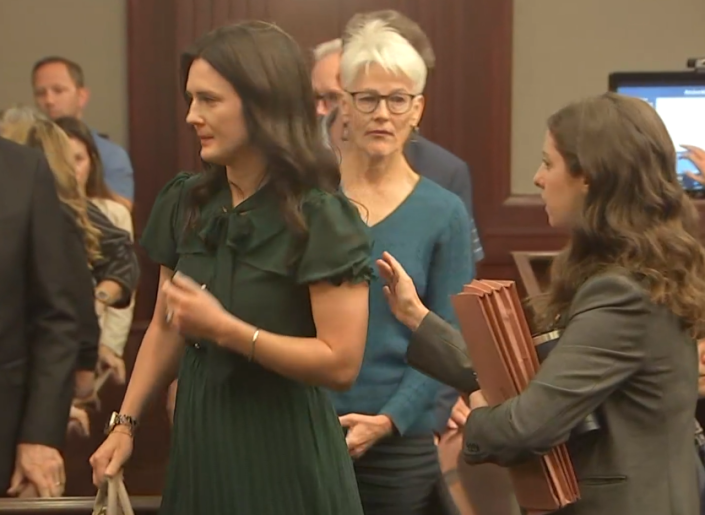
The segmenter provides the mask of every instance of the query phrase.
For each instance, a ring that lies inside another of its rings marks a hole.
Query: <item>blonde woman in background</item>
[[[61,117],[54,122],[68,135],[72,151],[78,185],[88,200],[97,206],[106,217],[117,227],[127,232],[132,240],[135,236],[130,212],[126,207],[115,200],[115,196],[104,181],[103,165],[94,139],[88,126],[79,119],[68,117]],[[125,381],[125,366],[122,358],[133,319],[134,307],[134,295],[130,305],[123,309],[107,307],[100,318],[101,332],[99,351],[99,360],[103,366],[113,371],[114,378],[122,385]]]
[[[139,268],[129,234],[115,227],[96,206],[87,201],[78,185],[69,138],[57,125],[32,109],[24,107],[17,107],[6,110],[0,117],[0,135],[15,142],[42,150],[54,175],[58,195],[65,213],[71,220],[75,229],[75,238],[67,242],[66,251],[76,256],[81,255],[86,265],[85,270],[76,270],[74,300],[81,317],[81,353],[77,364],[76,385],[76,398],[81,399],[91,399],[94,393],[95,370],[98,358],[98,345],[100,330],[96,316],[108,306],[121,307],[129,305],[139,277]]]
[[[13,107],[0,114],[0,135],[8,139],[40,149],[44,152],[55,176],[62,202],[69,207],[76,216],[76,221],[84,233],[87,256],[96,286],[95,291],[96,302],[100,303],[99,312],[106,306],[123,308],[129,305],[139,278],[139,267],[129,233],[116,227],[93,202],[87,202],[82,190],[78,185],[73,154],[69,137],[60,127],[33,109],[26,107]]]
[[[30,108],[19,107],[10,109],[4,112],[0,121],[0,136],[24,145],[42,149],[54,176],[58,196],[65,215],[71,220],[75,238],[67,242],[66,251],[76,258],[73,262],[79,262],[78,255],[85,264],[85,268],[75,270],[74,287],[72,291],[73,299],[81,320],[79,336],[81,349],[77,365],[76,380],[76,396],[80,398],[92,395],[94,380],[94,372],[97,360],[97,344],[100,331],[95,314],[92,297],[93,283],[89,263],[100,258],[100,233],[93,225],[88,217],[85,198],[80,195],[72,165],[65,156],[63,151],[68,143],[68,138],[57,126]]]

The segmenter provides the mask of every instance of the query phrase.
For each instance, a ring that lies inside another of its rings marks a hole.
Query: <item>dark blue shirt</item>
[[[131,201],[134,201],[134,174],[130,159],[126,151],[121,147],[115,143],[103,137],[93,130],[92,132],[95,142],[103,164],[105,182],[113,192]]]

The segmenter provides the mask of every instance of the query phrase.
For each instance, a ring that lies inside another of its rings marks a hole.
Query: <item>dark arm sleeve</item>
[[[410,366],[430,377],[458,391],[465,393],[471,393],[479,389],[476,376],[470,358],[468,357],[464,341],[460,332],[447,322],[433,312],[429,312],[417,329],[413,332],[407,352],[407,361]]]
[[[472,174],[467,164],[461,161],[455,169],[448,189],[460,197],[464,204],[470,218],[470,227],[473,255],[474,264],[476,264],[484,258],[484,252],[474,215],[472,185]]]
[[[320,192],[312,192],[304,206],[304,213],[308,226],[308,238],[298,267],[296,279],[299,284],[311,284],[324,281],[339,285],[345,282],[369,282],[372,276],[371,259],[371,246],[366,227],[357,210],[342,194],[331,194]]]
[[[106,216],[92,203],[88,202],[88,215],[91,222],[100,232],[100,246],[101,258],[93,266],[93,273],[96,283],[106,280],[114,281],[122,286],[122,296],[112,306],[117,308],[126,307],[130,304],[132,294],[137,286],[140,272],[138,260],[129,233],[114,226]]]
[[[68,228],[69,228],[64,249],[72,270],[71,292],[77,316],[79,320],[78,337],[80,348],[77,364],[77,369],[84,371],[91,371],[95,369],[98,358],[98,349],[101,331],[95,311],[93,278],[89,269],[82,231],[76,223],[72,213],[67,207],[62,205],[62,210]]]
[[[571,430],[603,403],[621,384],[637,371],[643,362],[645,351],[642,344],[650,325],[651,304],[644,291],[628,278],[616,275],[606,275],[589,280],[578,292],[573,302],[567,325],[557,345],[542,364],[537,374],[520,395],[497,406],[472,410],[465,427],[465,460],[471,463],[492,462],[505,466],[518,463],[536,455],[544,454],[552,448],[567,441]]]
[[[180,172],[163,187],[155,201],[148,220],[139,243],[153,262],[173,270],[175,269],[178,261],[177,244],[185,221],[180,209],[187,187],[187,183],[197,180],[198,176],[185,172]]]
[[[35,182],[32,200],[29,239],[30,243],[28,268],[30,289],[29,315],[32,327],[29,349],[30,360],[29,379],[23,417],[18,441],[24,443],[41,444],[59,449],[63,447],[73,391],[74,373],[79,350],[78,333],[79,322],[71,293],[71,283],[76,266],[85,266],[85,263],[74,263],[65,251],[65,244],[70,234],[56,194],[53,176],[45,160],[41,159],[35,174]]]

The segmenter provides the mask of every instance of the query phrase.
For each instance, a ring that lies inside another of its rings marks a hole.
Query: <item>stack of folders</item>
[[[484,395],[490,405],[495,405],[513,398],[525,389],[538,370],[539,361],[525,315],[514,282],[504,281],[474,280],[452,299],[463,337]],[[565,445],[560,445],[544,455],[509,469],[518,504],[531,515],[553,512],[578,500],[579,490],[572,464]]]

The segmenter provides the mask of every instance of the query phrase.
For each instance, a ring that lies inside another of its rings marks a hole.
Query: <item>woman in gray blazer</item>
[[[697,515],[699,506],[693,445],[693,421],[697,397],[698,365],[695,337],[702,337],[705,320],[705,253],[699,242],[697,212],[677,181],[675,147],[656,111],[643,101],[610,93],[568,105],[549,118],[542,163],[534,182],[541,189],[550,225],[569,231],[569,243],[554,263],[550,288],[546,296],[533,302],[540,330],[563,329],[561,339],[526,390],[507,402],[489,408],[480,390],[470,395],[471,412],[464,429],[464,457],[470,463],[492,462],[509,467],[567,441],[579,482],[581,500],[559,512],[563,515],[594,515],[614,512],[623,515]],[[391,308],[416,331],[408,352],[411,356],[422,332],[438,331],[443,324],[423,310],[394,308],[402,283],[388,256],[378,264],[385,279]],[[602,419],[599,431],[571,437],[571,430],[593,411]],[[470,364],[460,367],[450,365],[457,388],[475,389]],[[443,348],[460,343],[447,330]]]

